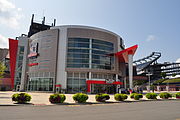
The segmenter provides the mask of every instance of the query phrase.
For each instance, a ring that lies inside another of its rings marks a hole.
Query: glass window
[[[53,78],[30,78],[30,80],[28,84],[29,88],[28,86],[28,90],[33,91],[52,91],[53,89]]]
[[[68,43],[68,47],[78,47],[85,48],[89,48],[89,43]]]
[[[113,51],[113,47],[111,47],[100,45],[94,44],[93,43],[92,48],[105,50],[108,51]]]
[[[19,46],[19,54],[24,54],[24,47],[23,46]]]
[[[74,77],[79,78],[79,73],[74,73]]]
[[[68,58],[88,58],[89,60],[89,54],[84,54],[72,53],[68,53]]]
[[[70,68],[89,68],[89,59],[92,58],[92,68],[103,69],[111,69],[115,68],[110,66],[114,66],[114,56],[106,56],[109,54],[113,53],[114,49],[114,47],[113,43],[101,40],[93,39],[92,40],[92,48],[88,48],[90,47],[90,39],[86,38],[68,38],[68,44],[67,67]]]
[[[67,76],[68,77],[73,77],[73,73],[69,73],[68,71]]]
[[[99,44],[100,44],[113,47],[113,43],[101,40],[92,39],[92,43]]]
[[[85,63],[89,63],[89,59],[68,59],[67,62],[70,63],[83,63],[81,64]]]
[[[79,53],[89,53],[89,49],[68,49],[68,52]]]
[[[73,84],[73,79],[72,78],[68,78],[67,80],[67,84]]]
[[[70,68],[89,68],[89,64],[67,64],[67,67]]]
[[[86,78],[86,73],[80,73],[80,78]]]

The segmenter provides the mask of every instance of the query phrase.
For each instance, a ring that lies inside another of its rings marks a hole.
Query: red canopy
[[[134,55],[136,51],[136,50],[138,47],[138,45],[134,45],[134,46],[128,48],[118,52],[114,54],[114,55],[118,57],[120,62],[126,62],[127,64],[128,60],[128,55],[130,54]]]

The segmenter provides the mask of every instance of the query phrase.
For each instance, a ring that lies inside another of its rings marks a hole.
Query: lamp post
[[[150,80],[150,76],[153,75],[149,72],[150,73],[146,74],[148,76],[149,80],[149,88],[148,92],[150,92],[150,87],[151,83]]]

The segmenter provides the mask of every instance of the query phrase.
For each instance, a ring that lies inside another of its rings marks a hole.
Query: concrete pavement
[[[114,104],[104,104],[82,105],[71,106],[70,105],[66,106],[62,105],[48,106],[20,106],[16,107],[10,106],[0,106],[0,120],[179,120],[180,118],[180,106],[180,102],[175,100],[167,100],[165,101],[157,101],[137,102],[133,102],[125,103],[125,102]]]

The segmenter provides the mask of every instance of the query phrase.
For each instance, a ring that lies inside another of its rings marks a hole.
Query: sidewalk
[[[54,93],[35,92],[26,92],[32,96],[31,102],[30,102],[31,104],[29,105],[53,105],[55,104],[51,104],[49,101],[49,96]],[[11,96],[16,93],[19,93],[17,92],[8,91],[4,92],[0,91],[0,106],[4,106],[17,105],[21,105],[19,104],[13,104],[16,103],[12,101]],[[75,102],[74,103],[72,96],[75,94],[66,94],[65,93],[66,97],[65,103],[74,104]],[[97,102],[96,102],[95,97],[95,95],[89,94],[88,93],[89,99],[88,98],[87,102],[96,103],[99,103]],[[114,100],[114,95],[110,95],[110,99],[106,101],[108,102],[112,102],[116,103],[117,101]],[[124,101],[131,101],[129,102],[135,101],[137,101],[132,99],[128,96],[128,99]],[[149,99],[145,98],[145,96],[144,95],[142,99],[143,100],[145,101]],[[159,97],[156,98],[160,99]],[[174,99],[173,97],[172,99]]]

